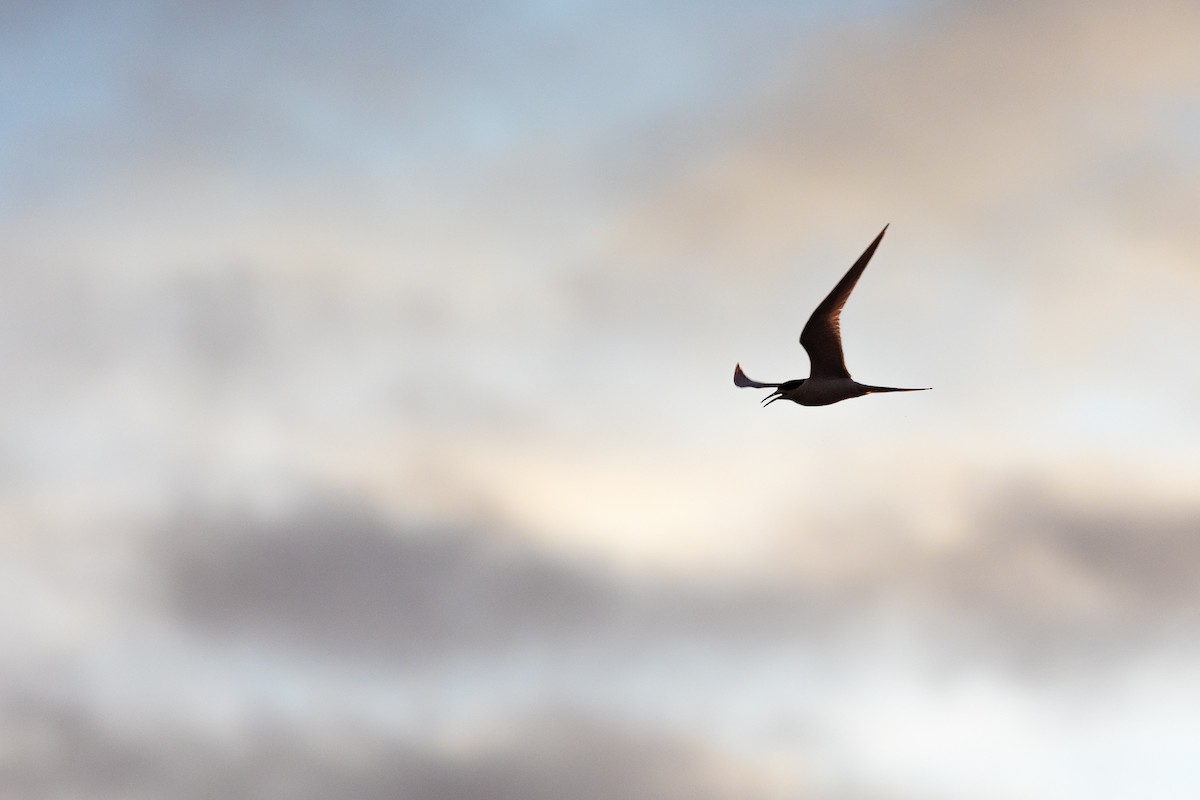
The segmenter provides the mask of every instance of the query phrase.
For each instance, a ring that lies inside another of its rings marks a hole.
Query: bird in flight
[[[827,405],[873,393],[920,391],[930,387],[916,389],[876,386],[861,384],[853,380],[845,365],[840,329],[840,317],[843,307],[882,239],[888,227],[883,229],[823,301],[815,309],[802,331],[799,341],[806,351],[810,361],[810,376],[806,379],[794,379],[779,383],[766,383],[753,380],[746,376],[739,364],[735,366],[734,383],[740,387],[775,389],[763,402],[764,406],[782,398],[806,406]]]

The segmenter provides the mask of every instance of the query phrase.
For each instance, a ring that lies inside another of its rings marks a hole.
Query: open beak
[[[762,401],[763,408],[769,405],[776,400],[781,399],[783,395],[782,390],[777,390],[770,395]]]

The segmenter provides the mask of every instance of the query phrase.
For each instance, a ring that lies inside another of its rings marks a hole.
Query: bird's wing
[[[887,229],[886,224],[884,228],[811,315],[800,336],[800,342],[807,352],[810,360],[810,378],[850,378],[845,364],[840,332],[840,314],[849,296],[877,248]]]

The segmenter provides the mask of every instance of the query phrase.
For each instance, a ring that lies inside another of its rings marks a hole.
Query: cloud
[[[632,199],[608,230],[607,249],[564,282],[564,298],[612,329],[660,330],[668,307],[675,325],[702,317],[714,351],[739,337],[750,321],[778,332],[769,341],[792,342],[810,305],[886,221],[892,223],[884,264],[857,293],[845,325],[859,370],[906,364],[905,371],[934,367],[928,383],[972,390],[980,430],[1021,403],[989,375],[1016,369],[1091,386],[1106,380],[1109,392],[1134,392],[1107,382],[1113,350],[1129,347],[1139,357],[1179,361],[1181,336],[1163,326],[1138,328],[1142,307],[1162,309],[1176,327],[1188,326],[1177,299],[1200,291],[1188,254],[1197,251],[1196,227],[1185,210],[1195,207],[1199,155],[1192,132],[1200,62],[1192,43],[1200,33],[1200,18],[1191,4],[1169,1],[1155,3],[921,4],[885,21],[841,24],[807,47],[765,87],[730,104],[717,141]],[[1066,428],[1067,409],[1043,409],[1053,434]],[[870,350],[853,345],[859,335],[870,338]]]
[[[200,513],[160,529],[151,564],[167,611],[183,628],[213,643],[251,641],[319,660],[419,668],[457,662],[476,664],[532,651],[552,662],[577,656],[652,658],[681,644],[698,644],[717,652],[742,646],[771,646],[793,639],[816,643],[848,626],[861,603],[853,590],[843,592],[838,603],[821,587],[772,581],[684,578],[620,572],[599,563],[550,551],[498,529],[396,523],[377,513],[370,503],[324,498],[272,518],[236,513]]]
[[[81,687],[106,687],[120,663],[150,674],[165,667],[174,692],[139,692],[136,684],[98,703],[107,713],[28,702],[0,706],[0,768],[27,797],[81,792],[100,797],[241,795],[456,797],[778,797],[778,778],[725,752],[764,752],[764,741],[840,777],[859,775],[922,795],[922,779],[950,772],[940,752],[967,727],[982,732],[966,746],[982,774],[996,765],[1000,751],[1023,757],[1047,744],[1073,766],[1092,763],[1104,737],[1070,741],[1087,724],[1056,706],[1054,684],[1024,667],[1059,666],[1074,684],[1104,686],[1104,709],[1119,695],[1121,713],[1145,724],[1143,665],[1196,635],[1196,511],[1091,508],[1016,487],[973,516],[953,543],[921,544],[885,523],[866,531],[834,532],[771,574],[677,579],[625,575],[553,554],[497,531],[395,523],[361,501],[325,497],[274,515],[201,510],[159,528],[150,566],[176,623],[194,638],[183,663],[151,648],[115,660],[101,654]],[[218,735],[188,730],[193,717],[209,720],[204,691],[250,700]],[[263,661],[207,660],[233,639],[277,648]],[[524,712],[561,703],[595,716],[530,718]],[[923,666],[950,663],[955,680],[930,679]],[[349,671],[308,671],[321,658]],[[263,681],[292,687],[277,695],[262,690]],[[512,694],[512,664],[521,665],[520,689]],[[368,709],[355,692],[374,682]],[[534,650],[535,658],[504,659],[515,649]],[[407,733],[379,732],[382,719]],[[1097,702],[1084,688],[1076,701]]]
[[[912,536],[901,527],[861,520],[850,530],[833,529],[816,534],[793,531],[795,555],[784,554],[777,561],[802,581],[818,581],[825,603],[844,609],[843,624],[883,609],[922,638],[928,651],[1002,667],[1085,663],[1088,670],[1125,663],[1169,642],[1186,643],[1200,631],[1200,507],[1081,503],[1017,482],[998,490],[989,500],[974,507],[951,534],[932,539]]]
[[[1200,511],[1115,508],[1096,510],[1056,502],[1040,493],[1012,490],[979,521],[976,534],[915,570],[910,588],[927,597],[935,607],[973,622],[977,632],[988,631],[996,643],[1023,646],[1025,656],[1086,654],[1098,648],[1115,655],[1135,653],[1149,642],[1191,635],[1200,628],[1200,615],[1195,612],[1200,593]]]
[[[886,24],[844,24],[825,37],[826,46],[807,49],[768,91],[751,95],[736,108],[739,124],[729,126],[725,141],[630,213],[629,242],[705,260],[726,256],[742,270],[752,265],[770,269],[781,255],[834,230],[858,231],[863,219],[898,222],[897,214],[934,232],[1003,243],[1015,224],[1042,237],[1047,203],[1079,203],[1085,210],[1120,197],[1103,189],[1112,165],[1139,159],[1162,164],[1166,151],[1190,161],[1196,155],[1192,143],[1181,137],[1187,104],[1197,91],[1198,57],[1190,44],[1200,26],[1200,17],[1189,3],[1170,1],[1140,5],[1116,2],[953,6],[928,4]],[[1060,223],[1076,218],[1068,213],[1049,218]]]
[[[264,721],[230,740],[213,739],[180,726],[154,732],[121,730],[82,708],[28,701],[6,703],[0,726],[0,767],[7,789],[23,797],[170,798],[320,798],[343,797],[418,800],[588,800],[618,797],[634,800],[714,800],[782,797],[768,774],[687,739],[574,718],[556,717],[511,723],[495,735],[482,735],[452,746],[400,740],[380,732],[336,725],[309,730]]]
[[[950,544],[916,541],[898,529],[879,528],[854,534],[795,532],[809,543],[789,556],[785,546],[771,571],[731,578],[623,576],[598,564],[569,559],[496,531],[398,526],[362,505],[326,501],[269,520],[236,514],[199,515],[165,532],[158,547],[166,603],[181,625],[214,641],[265,641],[319,658],[416,666],[534,651],[556,658],[583,652],[630,655],[636,661],[684,643],[701,644],[717,653],[771,648],[804,642],[816,653],[837,654],[839,637],[865,630],[880,613],[896,614],[934,650],[970,657],[969,641],[987,658],[1008,652],[1025,659],[1075,658],[1103,650],[1125,656],[1200,627],[1195,608],[1200,577],[1196,512],[1164,513],[1130,508],[1099,514],[1016,489],[976,514]]]
[[[601,630],[622,612],[620,590],[580,568],[558,563],[501,539],[466,530],[397,528],[366,508],[343,504],[316,504],[273,522],[231,515],[189,520],[182,529],[170,530],[163,544],[171,602],[183,621],[224,636],[249,631],[315,650],[416,662],[463,652],[566,639]]]

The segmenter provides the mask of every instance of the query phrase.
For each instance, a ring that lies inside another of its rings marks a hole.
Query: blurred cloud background
[[[645,3],[620,0],[409,3],[10,3],[0,6],[0,688],[0,785],[8,797],[571,798],[1195,798],[1200,790],[1200,414],[1200,7],[1191,2],[946,3],[914,1]],[[867,398],[826,408],[769,407],[730,383],[735,361],[762,381],[807,375],[797,336],[808,313],[885,223],[892,227],[842,318],[853,373],[875,384],[935,386],[932,393]]]

